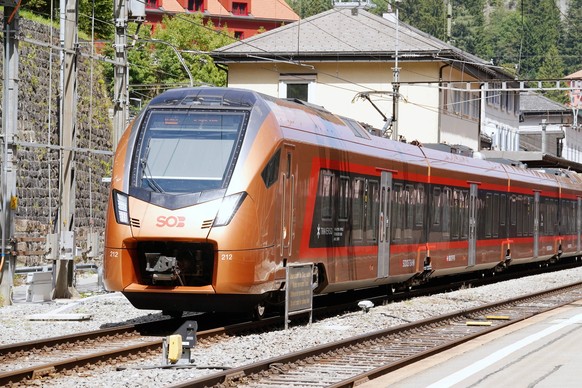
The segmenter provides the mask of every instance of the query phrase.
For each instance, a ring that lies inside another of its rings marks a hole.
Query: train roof
[[[370,129],[363,124],[344,116],[336,115],[322,107],[298,100],[292,99],[279,99],[250,90],[234,88],[218,87],[196,87],[171,89],[153,98],[148,106],[153,107],[206,106],[210,107],[243,108],[250,109],[260,101],[267,103],[276,115],[280,125],[285,126],[291,125],[299,127],[303,130],[315,134],[372,147],[381,150],[418,156],[422,154],[433,167],[447,169],[456,169],[463,167],[478,170],[487,170],[490,174],[498,176],[505,175],[510,175],[522,180],[540,184],[543,180],[558,181],[567,186],[582,184],[582,177],[575,172],[559,169],[550,170],[532,169],[456,154],[433,148],[403,143],[388,139],[378,135],[379,131]],[[280,109],[292,109],[296,111],[303,111],[302,115],[291,117],[283,113]]]
[[[201,106],[217,106],[243,108],[251,108],[257,101],[260,98],[258,93],[253,91],[233,88],[211,87],[198,87],[194,88],[185,88],[171,89],[155,97],[150,101],[149,106],[188,106],[192,105]]]

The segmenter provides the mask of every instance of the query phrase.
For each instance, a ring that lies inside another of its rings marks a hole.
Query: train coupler
[[[161,281],[172,282],[177,279],[181,280],[179,276],[179,271],[176,257],[170,257],[162,255],[158,253],[145,253],[146,261],[146,271],[152,274],[152,282]]]
[[[172,364],[173,365],[185,365],[193,363],[191,349],[195,347],[197,342],[196,338],[197,326],[197,321],[186,321],[180,327],[176,332],[176,333],[163,339],[163,357],[166,365]]]

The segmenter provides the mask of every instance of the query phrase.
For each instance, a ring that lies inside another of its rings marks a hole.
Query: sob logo
[[[185,217],[181,216],[158,216],[156,220],[157,220],[156,226],[159,227],[173,227],[180,228],[185,226]]]

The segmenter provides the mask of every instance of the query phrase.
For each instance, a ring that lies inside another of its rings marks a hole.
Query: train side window
[[[415,213],[415,226],[422,227],[424,223],[425,199],[424,186],[421,184],[417,184],[416,189],[414,194],[416,198],[415,202],[416,206]]]
[[[321,175],[320,184],[321,211],[321,216],[323,220],[332,220],[332,203],[333,197],[332,192],[333,178],[333,174],[327,171],[322,171]]]
[[[399,242],[402,237],[402,233],[403,225],[405,221],[404,216],[403,195],[402,184],[398,183],[395,183],[392,192],[392,207],[391,211],[392,229],[392,242]]]
[[[378,231],[378,222],[380,205],[379,190],[379,182],[374,180],[368,181],[367,196],[365,200],[366,204],[366,222],[365,235],[367,243],[374,243],[377,241]]]
[[[491,193],[486,193],[485,200],[485,237],[487,238],[491,237],[492,225],[492,215],[493,211],[492,206],[492,197]]]
[[[577,206],[577,202],[575,201],[571,201],[572,208],[570,214],[570,222],[571,220],[570,227],[570,231],[572,234],[576,233],[576,222]]]
[[[432,223],[433,227],[439,226],[441,222],[441,188],[436,186],[433,190],[432,201],[431,205],[432,213]]]
[[[498,192],[493,194],[492,209],[492,227],[491,236],[495,238],[499,236],[499,211],[500,213],[499,204],[499,196]]]
[[[577,205],[576,201],[571,201],[571,209],[569,213],[570,221],[570,227],[569,232],[572,234],[576,233],[576,215]]]
[[[506,221],[507,203],[507,197],[505,194],[501,194],[500,199],[500,226],[506,226]]]
[[[510,225],[514,227],[517,225],[517,198],[515,195],[511,195],[510,200]]]
[[[451,240],[459,240],[461,222],[460,218],[461,212],[460,201],[461,193],[459,189],[454,189],[452,193],[451,208],[451,226],[450,230],[451,234]]]
[[[553,198],[550,202],[549,217],[548,234],[552,235],[556,233],[558,221],[557,223],[557,200]]]
[[[278,176],[281,150],[279,149],[271,158],[261,173],[262,178],[266,187],[269,188],[278,180]]]
[[[522,202],[523,202],[523,198],[522,196],[518,196],[517,195],[515,204],[517,205],[515,206],[516,212],[516,223],[517,237],[521,237],[523,233],[523,218],[524,210]]]
[[[348,212],[349,190],[349,177],[341,176],[339,180],[339,212],[338,219],[341,221],[347,221],[348,217]]]
[[[461,220],[460,225],[461,223],[461,239],[466,240],[469,235],[469,190],[463,190],[459,199],[459,205],[461,209],[460,216]]]
[[[364,209],[365,181],[365,180],[360,178],[356,178],[352,183],[352,193],[353,191],[351,212],[352,220],[352,240],[358,242],[363,240]]]
[[[448,187],[444,187],[442,194],[442,202],[441,200],[442,208],[442,217],[441,219],[443,236],[447,241],[450,237],[450,229],[451,207],[451,189]]]
[[[403,195],[403,202],[402,206],[406,208],[405,209],[406,223],[404,227],[404,238],[408,240],[412,239],[413,235],[414,221],[414,212],[416,208],[416,198],[414,194],[414,186],[410,184],[406,185],[406,189]]]

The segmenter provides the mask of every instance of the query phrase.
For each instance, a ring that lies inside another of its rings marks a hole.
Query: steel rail
[[[186,381],[171,386],[175,388],[190,387],[208,387],[223,384],[236,385],[241,379],[268,372],[273,366],[289,364],[312,358],[323,357],[339,350],[345,349],[390,336],[440,324],[447,321],[453,321],[472,316],[511,307],[524,302],[571,291],[582,288],[582,281],[548,290],[485,305],[411,323],[397,326],[304,350],[260,361],[255,363],[218,372],[201,378]],[[557,303],[549,307],[541,307],[539,311],[526,316],[519,317],[492,327],[485,328],[439,346],[404,357],[402,359],[354,376],[337,383],[330,383],[328,387],[338,388],[355,386],[358,382],[374,378],[453,347],[483,335],[529,318],[534,315],[551,310],[573,301],[572,300],[562,303]]]

